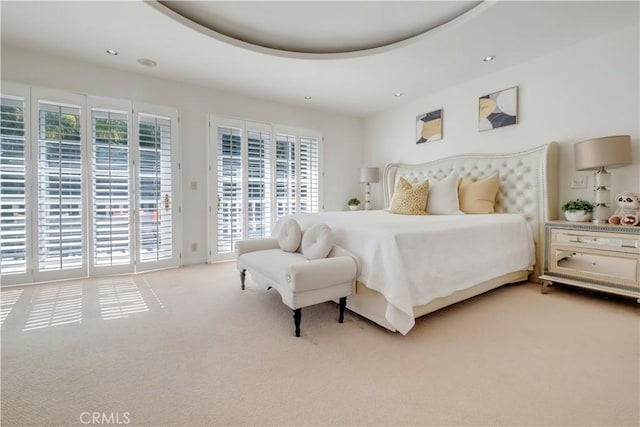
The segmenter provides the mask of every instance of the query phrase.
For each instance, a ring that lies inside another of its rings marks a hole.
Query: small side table
[[[640,304],[640,227],[635,227],[595,224],[584,222],[550,221],[545,223],[545,247],[544,274],[539,277],[543,280],[542,293],[547,293],[548,289],[554,282],[599,291],[635,298]]]

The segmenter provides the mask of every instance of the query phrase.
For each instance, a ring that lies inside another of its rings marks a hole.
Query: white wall
[[[354,118],[234,95],[191,85],[108,69],[77,61],[30,52],[21,51],[2,46],[2,80],[89,94],[176,107],[181,114],[181,132],[183,231],[183,263],[205,262],[207,244],[207,118],[210,113],[218,115],[317,130],[324,134],[325,210],[343,210],[348,199],[363,192],[357,176],[357,169],[361,166],[363,120]],[[189,184],[194,181],[198,183],[198,190],[191,190]],[[195,252],[191,252],[191,245],[195,241],[199,249]]]
[[[366,164],[381,167],[390,162],[418,163],[458,154],[515,152],[555,141],[560,143],[559,199],[561,204],[575,197],[593,200],[591,172],[575,172],[572,145],[579,141],[608,135],[627,134],[631,136],[633,165],[612,169],[612,198],[621,191],[640,191],[639,96],[639,26],[624,29],[512,67],[423,97],[411,103],[368,118],[365,123],[364,159]],[[477,131],[477,97],[514,86],[519,86],[519,124],[482,132]],[[416,145],[415,116],[443,107],[443,141]],[[588,190],[570,190],[571,176],[588,176]],[[372,185],[372,197],[377,207],[382,207],[381,184]]]

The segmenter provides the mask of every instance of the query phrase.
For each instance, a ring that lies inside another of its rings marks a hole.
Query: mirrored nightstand
[[[542,291],[545,294],[554,282],[636,298],[640,304],[640,227],[630,227],[594,224],[584,222],[550,221],[545,224],[545,249],[544,274],[539,278],[543,280]]]

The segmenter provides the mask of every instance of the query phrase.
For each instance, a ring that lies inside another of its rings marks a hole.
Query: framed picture
[[[437,141],[442,139],[442,109],[434,111],[416,117],[416,144]]]
[[[479,115],[478,130],[482,131],[512,125],[518,123],[518,86],[489,94],[479,98]]]

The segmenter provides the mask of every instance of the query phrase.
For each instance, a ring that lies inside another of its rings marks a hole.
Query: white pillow
[[[278,243],[281,249],[288,252],[295,252],[298,248],[300,246],[302,235],[300,226],[296,220],[291,218],[284,221],[278,234]]]
[[[460,214],[458,194],[458,187],[459,175],[453,170],[447,177],[437,182],[432,182],[429,191],[426,211],[430,214],[440,215],[453,214]]]
[[[304,232],[302,239],[301,248],[303,256],[307,259],[310,260],[326,258],[330,252],[333,246],[333,236],[331,228],[325,224],[317,224]]]

